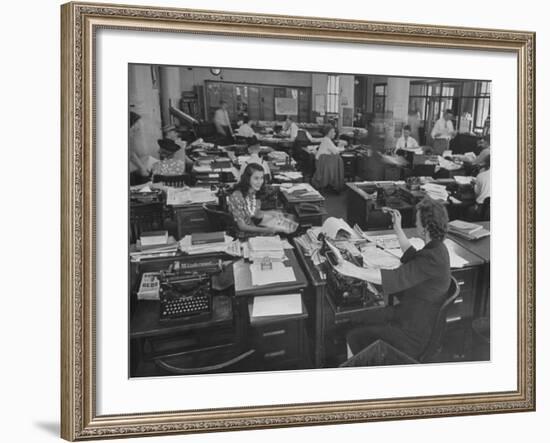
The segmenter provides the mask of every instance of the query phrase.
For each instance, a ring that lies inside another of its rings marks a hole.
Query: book
[[[168,231],[164,230],[159,231],[149,231],[141,233],[140,238],[140,242],[142,247],[161,245],[167,244],[168,240]]]
[[[454,220],[448,223],[449,229],[450,230],[455,232],[467,234],[471,234],[484,228],[480,225],[460,220]]]
[[[225,231],[216,231],[218,232],[196,233],[191,234],[191,242],[192,246],[204,244],[219,243],[225,243]]]

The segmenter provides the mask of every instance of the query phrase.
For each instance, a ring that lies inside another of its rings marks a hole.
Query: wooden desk
[[[328,361],[338,357],[336,349],[329,340],[345,337],[346,332],[355,324],[360,323],[365,310],[360,308],[337,312],[328,294],[327,283],[325,277],[313,263],[310,257],[306,256],[300,246],[296,244],[296,251],[310,284],[304,300],[309,301],[308,308],[312,314],[310,321],[310,329],[313,340],[313,351],[315,367],[333,366],[339,362]],[[483,260],[479,257],[451,239],[447,244],[450,249],[467,261],[464,267],[451,269],[451,273],[456,278],[462,292],[456,304],[450,309],[447,321],[450,330],[459,337],[463,344],[455,352],[464,356],[469,355],[471,343],[471,323],[473,315],[474,305],[482,274]],[[368,232],[372,236],[392,234],[393,231],[384,230]],[[414,227],[403,230],[409,238],[417,236]]]
[[[481,287],[474,302],[474,318],[490,316],[490,242],[491,244],[490,236],[484,237],[478,240],[468,240],[460,237],[453,234],[449,234],[449,238],[453,239],[457,243],[480,258],[483,261],[481,281],[482,279]],[[484,222],[476,222],[476,224],[482,225],[485,229],[490,231],[490,221]]]
[[[235,273],[234,277],[235,281],[239,281],[238,285],[235,290],[235,295],[237,298],[242,297],[265,295],[275,295],[281,293],[302,292],[307,286],[307,280],[300,266],[293,250],[285,249],[286,259],[283,264],[292,267],[296,278],[295,282],[289,282],[277,283],[260,286],[253,286],[251,281],[250,264],[246,262],[239,264],[235,263],[233,268]]]
[[[230,289],[214,295],[211,319],[198,322],[173,321],[161,322],[159,318],[160,303],[156,301],[135,300],[135,291],[139,284],[140,277],[143,272],[154,272],[166,268],[175,261],[196,263],[228,258],[225,254],[212,254],[201,256],[180,256],[173,258],[153,259],[131,264],[131,283],[133,304],[129,333],[131,349],[131,376],[159,375],[153,361],[158,358],[167,359],[174,357],[189,358],[190,362],[195,358],[200,359],[202,350],[216,356],[229,353],[233,350],[253,345],[258,331],[270,337],[275,334],[280,339],[280,331],[284,330],[285,353],[280,353],[281,349],[270,350],[273,341],[261,345],[263,360],[249,370],[286,369],[300,367],[302,359],[307,360],[301,346],[295,349],[296,344],[304,342],[304,331],[303,324],[307,318],[307,309],[300,315],[274,319],[270,322],[249,322],[248,306],[252,296],[273,295],[284,293],[303,293],[308,283],[292,250],[286,250],[287,263],[293,267],[296,278],[295,282],[282,283],[252,287],[250,280],[250,271],[241,272],[235,277],[230,266],[227,270],[226,277],[232,280],[244,281],[244,288],[236,292]],[[276,344],[282,346],[280,340],[275,340]]]

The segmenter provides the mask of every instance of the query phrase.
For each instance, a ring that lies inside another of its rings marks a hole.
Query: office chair
[[[451,282],[447,294],[447,298],[439,310],[429,341],[425,349],[420,355],[418,359],[420,363],[426,362],[433,358],[439,350],[446,327],[446,320],[449,309],[458,297],[460,293],[460,287],[454,276],[451,276]]]
[[[228,212],[223,210],[218,206],[213,204],[203,203],[203,208],[208,218],[210,224],[214,231],[227,231],[231,235],[235,233],[236,227],[234,219],[232,215]]]
[[[166,186],[177,187],[183,187],[188,184],[189,177],[185,174],[180,175],[172,175],[174,176],[166,175],[153,175],[153,183],[161,183]]]
[[[155,359],[155,365],[162,370],[170,374],[184,375],[199,374],[204,374],[220,372],[234,372],[246,370],[246,363],[250,361],[256,352],[255,348],[243,351],[236,348],[231,350],[228,357],[224,356],[219,347],[212,347],[212,349],[200,350],[201,356],[194,356],[205,365],[201,366],[189,366],[193,363],[193,359],[188,356],[182,357],[159,358]],[[219,362],[220,354],[226,359]]]
[[[449,309],[458,297],[460,292],[460,288],[455,278],[451,275],[451,282],[447,294],[447,298],[440,308],[428,343],[418,358],[415,358],[395,348],[385,341],[380,339],[365,348],[340,365],[341,367],[360,366],[424,363],[432,359],[440,349],[441,341],[445,332],[447,314]]]

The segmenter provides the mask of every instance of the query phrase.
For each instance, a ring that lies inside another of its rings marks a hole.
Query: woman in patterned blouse
[[[264,227],[258,225],[267,214],[261,211],[261,203],[256,194],[261,191],[264,185],[264,168],[260,165],[255,163],[251,163],[246,166],[241,176],[240,180],[235,186],[234,192],[229,196],[228,201],[229,209],[233,216],[239,230],[244,232],[273,235],[276,231],[276,229]]]
[[[185,160],[175,159],[174,155],[182,148],[171,139],[162,139],[157,141],[160,147],[159,152],[160,161],[154,164],[152,170],[152,175],[170,176],[183,175],[186,171],[186,164]]]

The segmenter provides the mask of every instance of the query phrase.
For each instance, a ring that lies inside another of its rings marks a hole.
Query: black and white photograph
[[[320,370],[330,368],[482,362],[491,360],[490,248],[491,240],[491,123],[492,83],[490,79],[408,77],[406,71],[380,74],[267,70],[213,66],[181,66],[129,63],[128,68],[128,278],[129,378],[276,371]]]

